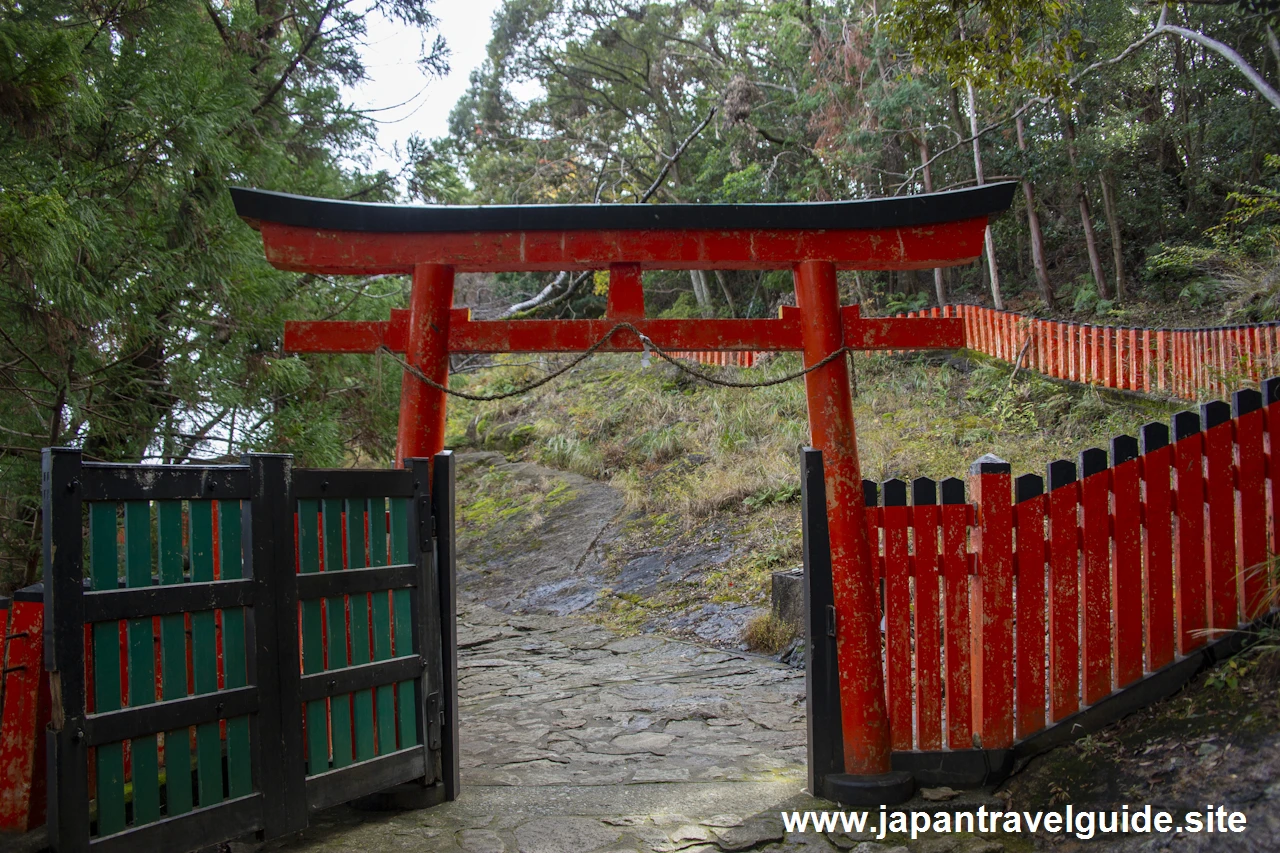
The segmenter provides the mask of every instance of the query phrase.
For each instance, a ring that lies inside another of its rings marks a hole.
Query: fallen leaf
[[[962,792],[954,790],[949,787],[944,786],[935,788],[924,788],[920,790],[920,795],[924,800],[937,802],[950,800],[960,795]]]

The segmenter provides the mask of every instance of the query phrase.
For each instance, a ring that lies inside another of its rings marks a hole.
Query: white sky
[[[405,141],[414,131],[427,139],[448,135],[448,114],[467,88],[471,71],[479,67],[486,57],[486,47],[490,37],[492,16],[503,0],[434,0],[429,9],[438,19],[438,32],[443,36],[450,51],[450,73],[444,78],[428,79],[415,63],[422,50],[422,37],[417,31],[390,21],[375,13],[369,16],[363,58],[369,80],[359,86],[345,90],[344,95],[356,108],[381,110],[371,115],[378,120],[378,151],[374,153],[372,167],[397,172],[402,164],[390,156],[393,145],[398,144],[403,152]]]

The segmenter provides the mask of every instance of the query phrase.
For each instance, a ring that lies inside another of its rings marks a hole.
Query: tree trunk
[[[927,139],[923,128],[917,137],[917,142],[923,170],[923,176],[926,192],[933,193],[933,184],[931,167],[929,163],[929,151]],[[940,307],[947,303],[947,290],[942,268],[935,268],[933,272],[934,288],[937,302]]]
[[[1041,298],[1047,307],[1052,308],[1055,302],[1055,294],[1053,286],[1049,279],[1044,254],[1044,240],[1036,205],[1034,189],[1030,180],[1024,177],[1021,183],[1025,198],[1032,259]],[[1016,121],[1016,132],[1019,149],[1025,157],[1028,147],[1025,138],[1025,130],[1022,116],[1017,116]]]
[[[1104,169],[1100,177],[1105,212],[1108,222],[1112,246],[1113,261],[1115,270],[1115,283],[1114,292],[1117,299],[1123,298],[1126,294],[1126,282],[1123,257],[1123,246],[1113,184],[1113,178],[1109,172]]]
[[[1075,142],[1076,136],[1074,123],[1070,115],[1064,114],[1064,130],[1067,142],[1067,151],[1074,179],[1074,191],[1077,197],[1091,269],[1097,285],[1099,296],[1104,299],[1111,299],[1112,295],[1106,278],[1103,273],[1097,245],[1096,235],[1092,223],[1090,207],[1084,185],[1079,175]]]
[[[689,270],[696,302],[703,316],[708,317],[712,315],[712,304],[705,271],[701,270]]]
[[[717,269],[714,274],[725,300],[731,317],[737,317],[737,310],[724,271]]]
[[[985,184],[978,131],[975,89],[971,81],[966,79],[968,98],[968,113],[974,160],[975,181],[978,186]],[[994,305],[997,310],[1003,310],[1003,302],[997,262],[995,255],[993,238],[990,223],[985,228],[985,245],[988,263],[990,286]]]

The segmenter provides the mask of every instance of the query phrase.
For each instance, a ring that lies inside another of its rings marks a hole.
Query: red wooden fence
[[[1172,431],[1162,423],[1147,424],[1140,439],[1124,435],[1112,440],[1110,452],[1090,448],[1076,462],[1061,460],[1049,464],[1047,480],[1029,473],[1014,480],[1008,464],[987,455],[973,465],[968,480],[970,503],[961,480],[863,483],[884,616],[884,662],[892,741],[894,750],[1002,749],[1112,695],[1274,609],[1278,579],[1268,568],[1280,545],[1280,380],[1267,380],[1263,393],[1247,389],[1233,395],[1233,406],[1215,401],[1175,416]]]
[[[25,831],[45,822],[44,745],[43,731],[50,719],[49,678],[43,667],[42,650],[44,611],[38,588],[18,591],[9,607],[0,608],[0,627],[4,628],[0,645],[0,661],[3,665],[0,677],[0,820],[0,830]]]
[[[1189,400],[1225,397],[1234,388],[1280,372],[1280,323],[1189,329],[1146,329],[1091,325],[1041,319],[975,305],[949,305],[894,316],[906,318],[927,317],[959,317],[965,320],[967,348],[1058,379]],[[748,352],[685,352],[672,354],[709,364],[751,367],[759,354]]]

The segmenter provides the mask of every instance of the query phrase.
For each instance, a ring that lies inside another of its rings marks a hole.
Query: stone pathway
[[[458,621],[463,794],[458,801],[427,810],[390,815],[337,807],[319,816],[300,840],[268,848],[292,851],[400,850],[439,853],[583,853],[590,851],[724,851],[756,849],[784,839],[778,811],[816,802],[804,795],[805,730],[803,673],[758,656],[729,653],[654,636],[623,637],[573,618],[507,615],[481,605],[466,606]],[[835,850],[815,837],[815,850]]]

